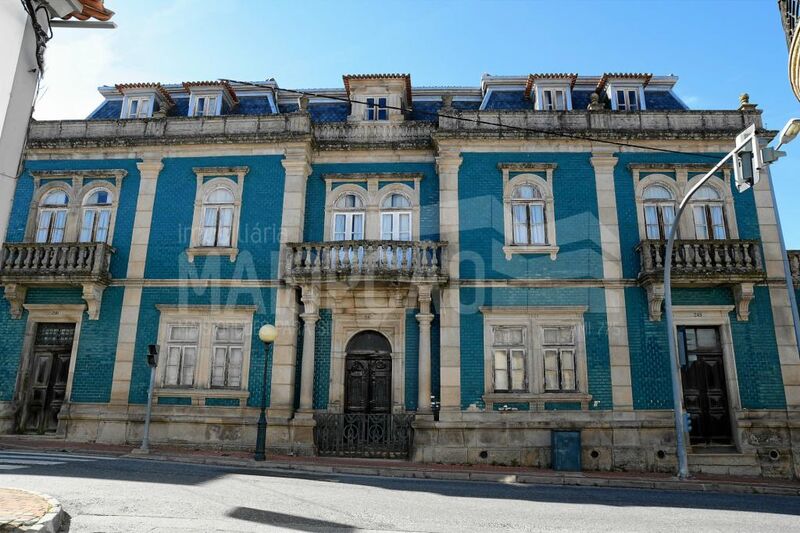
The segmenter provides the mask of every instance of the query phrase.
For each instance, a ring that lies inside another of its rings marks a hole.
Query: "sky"
[[[479,85],[481,74],[524,75],[533,72],[571,72],[595,76],[607,72],[643,72],[680,77],[674,90],[691,109],[735,109],[743,91],[762,109],[766,128],[777,130],[791,117],[800,116],[800,104],[791,91],[787,73],[787,48],[775,0],[526,0],[310,1],[286,0],[105,0],[106,6],[115,12],[115,30],[56,29],[47,50],[45,75],[34,115],[38,120],[84,118],[103,101],[95,88],[125,82],[177,82],[226,78],[256,81],[274,77],[282,88],[341,87],[343,73],[410,72],[413,85]],[[800,197],[800,140],[785,148],[789,155],[773,165],[772,170],[787,247],[800,250],[800,212],[792,200]]]

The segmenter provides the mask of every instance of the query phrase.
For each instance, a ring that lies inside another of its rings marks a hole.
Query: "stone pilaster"
[[[294,407],[295,371],[297,347],[298,307],[295,287],[281,287],[277,289],[275,325],[279,333],[274,346],[272,371],[270,413],[273,418],[278,416],[287,418],[291,416]],[[305,195],[307,179],[311,172],[310,157],[310,147],[306,143],[287,146],[282,164],[285,170],[285,182],[283,194],[282,221],[280,236],[279,277],[283,276],[286,243],[302,241],[305,204]]]
[[[127,271],[127,279],[132,280],[143,279],[144,277],[150,231],[152,220],[153,208],[159,174],[163,167],[161,156],[151,156],[136,164],[141,175]],[[142,291],[142,287],[126,286],[123,298],[110,400],[110,404],[123,405],[128,403],[132,368],[135,352],[135,344]]]
[[[594,169],[598,204],[598,216],[600,229],[604,279],[609,280],[621,280],[623,276],[614,177],[614,170],[618,159],[609,151],[595,149],[591,158],[591,163]],[[632,391],[625,298],[623,288],[607,287],[605,291],[612,385],[612,400],[614,409],[620,411],[628,411],[633,409]]]
[[[419,324],[418,376],[418,402],[417,413],[429,413],[431,410],[431,323],[434,317],[430,311],[431,303],[431,285],[421,285],[418,287],[419,313],[415,316]]]
[[[441,375],[441,404],[440,419],[446,420],[450,416],[458,417],[461,407],[460,313],[459,272],[459,209],[458,176],[462,159],[459,148],[440,145],[436,159],[440,188],[440,239],[447,242],[447,265],[450,281],[441,291],[440,321],[441,355],[440,371]]]
[[[800,362],[797,343],[794,333],[792,313],[784,273],[784,259],[777,222],[776,210],[770,189],[772,185],[769,173],[767,179],[763,179],[753,188],[767,276],[770,281],[769,291],[787,407],[791,409],[800,409]]]
[[[301,375],[300,402],[299,409],[307,412],[313,410],[313,389],[314,377],[316,324],[319,318],[319,288],[315,286],[303,286],[302,291],[302,300],[304,307],[304,313],[300,315],[304,322],[304,336]]]

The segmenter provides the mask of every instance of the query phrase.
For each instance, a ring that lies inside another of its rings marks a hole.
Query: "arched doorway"
[[[373,330],[366,330],[358,333],[351,338],[346,347],[345,372],[345,413],[386,414],[391,413],[392,371],[391,344],[383,334]]]

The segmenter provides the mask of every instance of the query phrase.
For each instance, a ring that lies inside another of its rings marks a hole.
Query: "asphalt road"
[[[37,490],[58,498],[70,516],[71,532],[212,531],[346,531],[367,530],[390,531],[570,531],[643,531],[647,532],[698,531],[800,531],[800,498],[789,497],[638,490],[397,479],[336,475],[290,475],[229,468],[99,456],[0,451],[0,486]]]

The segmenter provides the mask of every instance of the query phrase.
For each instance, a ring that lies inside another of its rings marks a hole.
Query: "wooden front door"
[[[732,443],[732,433],[722,348],[719,329],[715,327],[679,327],[680,344],[683,349],[682,360],[686,362],[682,367],[682,377],[685,409],[691,417],[692,425],[690,440],[692,445],[727,445]]]
[[[358,334],[348,343],[345,364],[345,413],[384,414],[391,413],[392,369],[391,349],[388,340],[378,332],[372,331],[366,331]]]
[[[28,380],[29,384],[23,408],[20,427],[23,432],[36,433],[56,432],[58,424],[58,416],[65,399],[75,327],[75,324],[63,323],[40,323],[37,327],[36,339],[31,362],[31,369]]]

